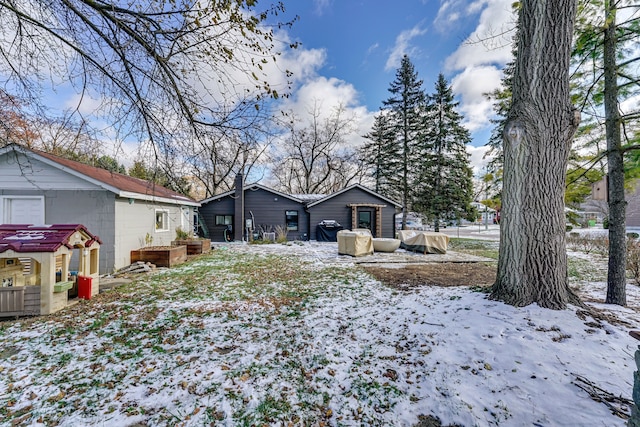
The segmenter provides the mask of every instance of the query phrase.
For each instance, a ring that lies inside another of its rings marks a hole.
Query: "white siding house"
[[[130,251],[150,242],[154,245],[169,245],[175,238],[176,227],[192,231],[194,214],[201,204],[192,199],[150,182],[101,169],[14,144],[0,148],[0,224],[82,224],[91,232],[102,240],[100,255],[100,274],[108,273],[130,263]]]

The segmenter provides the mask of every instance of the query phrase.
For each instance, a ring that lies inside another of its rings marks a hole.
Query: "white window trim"
[[[155,209],[154,214],[154,231],[158,233],[166,232],[170,231],[170,219],[169,210],[165,209]],[[163,214],[163,219],[166,219],[166,224],[164,224],[164,228],[157,228],[156,218],[159,212]]]
[[[6,224],[10,222],[9,215],[8,203],[7,202],[13,199],[36,199],[40,200],[40,212],[43,224],[33,224],[36,225],[45,225],[45,207],[44,196],[35,196],[6,195],[4,196],[0,196],[0,204],[1,214],[0,219],[1,219],[0,223]]]

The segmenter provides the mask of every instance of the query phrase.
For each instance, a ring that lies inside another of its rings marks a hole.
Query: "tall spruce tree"
[[[424,118],[426,97],[422,87],[423,81],[419,79],[414,67],[408,56],[404,55],[401,61],[401,67],[397,70],[395,80],[390,84],[389,91],[392,96],[383,102],[384,107],[389,110],[389,128],[394,136],[394,144],[386,149],[383,169],[387,175],[390,195],[397,194],[400,198],[402,206],[402,229],[406,228],[407,215],[413,204],[414,195],[413,190],[419,179],[420,152],[417,148],[421,140],[424,129]]]
[[[416,187],[416,208],[434,220],[434,230],[439,231],[440,220],[450,217],[460,218],[472,212],[471,205],[473,191],[472,176],[466,145],[471,141],[470,133],[462,124],[463,116],[457,112],[458,103],[454,99],[452,90],[444,76],[440,74],[435,85],[435,92],[428,97],[426,114],[424,118],[424,127],[426,131],[419,147],[422,160],[420,167],[420,185]]]
[[[398,169],[397,165],[390,166],[395,162],[400,162],[394,155],[395,145],[395,139],[393,131],[389,123],[388,112],[381,110],[375,117],[372,130],[364,136],[368,141],[361,147],[360,154],[361,159],[367,168],[367,176],[372,177],[375,183],[374,187],[376,192],[384,194],[393,199],[400,199],[400,195],[395,192],[393,186],[389,184],[392,179],[392,172]]]

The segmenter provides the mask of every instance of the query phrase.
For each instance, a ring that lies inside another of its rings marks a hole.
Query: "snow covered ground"
[[[588,303],[593,312],[574,307],[559,312],[532,306],[516,308],[486,299],[486,294],[470,287],[426,287],[403,291],[383,286],[357,267],[352,258],[336,255],[336,245],[308,242],[298,245],[230,245],[180,267],[158,272],[49,317],[0,323],[0,425],[124,426],[165,425],[201,426],[272,425],[352,426],[356,425],[415,426],[421,416],[438,417],[444,425],[483,426],[625,426],[625,420],[614,415],[605,403],[595,401],[585,390],[631,399],[635,351],[639,343],[629,336],[628,330],[640,327],[640,294],[636,285],[628,284],[629,308],[603,305],[605,259],[575,255],[573,265],[587,270],[571,283]]]

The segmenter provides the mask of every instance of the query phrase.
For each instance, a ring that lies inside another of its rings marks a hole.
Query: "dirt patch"
[[[422,286],[489,286],[494,283],[496,276],[496,265],[492,266],[481,263],[429,263],[427,264],[410,264],[394,268],[388,268],[376,266],[364,266],[365,270],[386,285],[401,289],[409,289]]]

